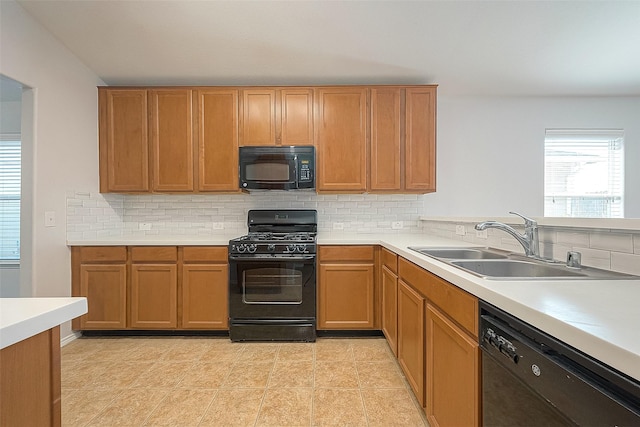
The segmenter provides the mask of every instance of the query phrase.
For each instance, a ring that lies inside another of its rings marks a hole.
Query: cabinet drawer
[[[478,299],[470,294],[442,279],[430,273],[427,273],[430,282],[429,291],[427,298],[437,306],[473,336],[477,338],[478,323]]]
[[[177,262],[177,247],[173,246],[144,246],[142,247],[131,247],[131,258],[132,262]]]
[[[444,312],[452,319],[468,331],[472,336],[477,336],[478,306],[478,302],[477,298],[435,275],[408,261],[403,258],[399,258],[398,267],[399,273],[399,277],[411,286]]]
[[[126,248],[125,246],[88,246],[79,248],[81,262],[126,262],[127,257]]]
[[[398,269],[398,258],[396,254],[390,251],[385,248],[381,248],[381,254],[382,264],[388,268],[391,271],[397,275]]]
[[[427,271],[399,256],[398,263],[398,277],[411,286],[427,298],[429,294],[429,276]]]
[[[326,261],[334,261],[338,262],[345,261],[374,261],[374,246],[356,246],[346,245],[344,246],[319,246],[319,259],[321,262]]]
[[[185,246],[183,249],[183,258],[184,262],[227,262],[227,246],[218,246],[214,247],[210,246]]]

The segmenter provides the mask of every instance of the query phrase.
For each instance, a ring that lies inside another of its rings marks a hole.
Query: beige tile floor
[[[424,426],[428,424],[385,340],[381,338],[323,338],[314,343],[231,343],[227,338],[195,337],[173,337],[167,338],[128,337],[124,338],[81,338],[62,348],[62,426],[369,426]]]

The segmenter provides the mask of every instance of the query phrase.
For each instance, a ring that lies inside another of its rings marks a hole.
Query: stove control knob
[[[257,245],[255,244],[251,244],[247,246],[247,251],[250,253],[255,253],[257,249]]]
[[[304,244],[299,244],[301,245],[297,245],[296,250],[300,253],[304,253],[306,249],[306,245]]]
[[[244,253],[246,250],[247,249],[245,244],[242,244],[237,246],[237,252],[242,253]]]
[[[270,252],[274,252],[275,250],[275,244],[268,244],[267,249]]]
[[[296,251],[296,245],[294,244],[288,244],[286,249],[288,250],[286,251],[292,253]]]

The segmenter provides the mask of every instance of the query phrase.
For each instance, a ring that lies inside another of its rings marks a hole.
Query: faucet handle
[[[525,222],[525,226],[529,227],[533,227],[537,226],[537,222],[533,219],[525,216],[516,212],[511,211],[508,213],[521,217]]]

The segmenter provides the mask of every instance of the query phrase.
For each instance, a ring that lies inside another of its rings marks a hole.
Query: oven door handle
[[[229,255],[229,260],[235,261],[250,262],[278,261],[308,261],[313,260],[317,257],[314,255],[305,255],[290,257],[253,257],[249,258],[241,256],[235,255]]]

